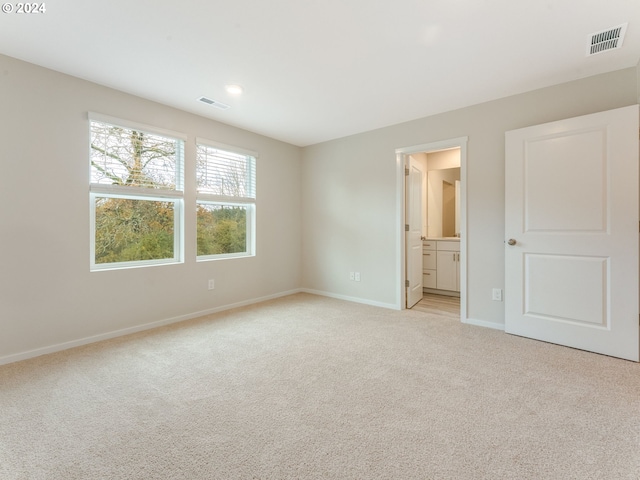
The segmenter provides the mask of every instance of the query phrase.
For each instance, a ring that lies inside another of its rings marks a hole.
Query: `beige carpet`
[[[0,479],[467,479],[640,479],[640,366],[633,363],[507,335],[497,331],[464,325],[449,316],[434,316],[415,311],[398,312],[304,294],[300,294],[184,323],[0,367]]]

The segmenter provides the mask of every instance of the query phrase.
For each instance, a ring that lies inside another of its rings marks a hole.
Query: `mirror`
[[[458,237],[460,233],[459,221],[460,191],[460,167],[429,170],[427,174],[427,237],[431,238],[454,237]]]
[[[422,177],[422,236],[426,238],[460,237],[460,182],[461,172],[460,147],[441,150],[417,152],[410,155],[412,164],[420,165],[419,169],[423,172]]]

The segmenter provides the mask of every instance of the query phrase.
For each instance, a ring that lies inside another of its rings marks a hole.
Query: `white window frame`
[[[246,208],[246,250],[242,252],[205,255],[196,255],[196,261],[207,261],[224,259],[252,257],[256,255],[256,221],[257,199],[257,172],[258,154],[257,152],[198,137],[196,139],[196,151],[199,146],[209,147],[253,158],[253,174],[256,184],[254,193],[254,197],[241,197],[211,194],[198,192],[196,187],[196,205],[201,204],[217,206],[234,206]]]
[[[91,158],[91,122],[93,121],[178,140],[176,183],[175,189],[161,189],[138,187],[131,187],[90,183],[90,271],[100,271],[182,263],[184,262],[184,153],[187,136],[182,133],[91,112],[88,113],[89,138],[89,158]],[[96,203],[97,198],[118,198],[135,200],[169,202],[174,204],[173,258],[119,262],[105,263],[95,263]]]

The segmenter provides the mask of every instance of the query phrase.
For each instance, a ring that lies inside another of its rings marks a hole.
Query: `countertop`
[[[460,241],[460,237],[429,237],[421,239],[424,241]]]

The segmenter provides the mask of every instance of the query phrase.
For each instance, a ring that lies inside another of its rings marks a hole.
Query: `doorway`
[[[443,270],[443,279],[456,281],[457,288],[447,287],[449,293],[459,287],[460,303],[460,318],[463,322],[467,317],[466,301],[467,293],[467,274],[466,261],[467,255],[466,186],[467,136],[446,140],[396,149],[396,163],[398,180],[397,187],[398,206],[397,210],[398,238],[398,276],[397,305],[399,309],[410,308],[412,292],[416,290],[417,268],[423,273],[423,263],[417,264],[415,252],[415,226],[409,225],[409,219],[413,217],[411,196],[416,197],[407,185],[412,185],[406,179],[411,169],[412,156],[426,155],[453,150],[459,150],[459,178],[455,189],[456,180],[449,177],[439,180],[440,190],[432,192],[442,202],[446,199],[451,210],[451,202],[457,202],[453,220],[449,219],[445,223],[449,238],[444,237],[442,219],[442,206],[436,214],[432,211],[429,217],[426,177],[425,183],[424,223],[421,227],[425,239],[436,238],[442,241],[442,248],[451,249],[446,254],[439,252],[442,258],[441,263],[444,267],[444,259],[451,259],[448,272]],[[437,284],[432,284],[427,292],[438,294]],[[438,252],[434,249],[433,256],[436,261]],[[424,168],[428,173],[428,164]],[[421,284],[420,290],[426,288]]]

